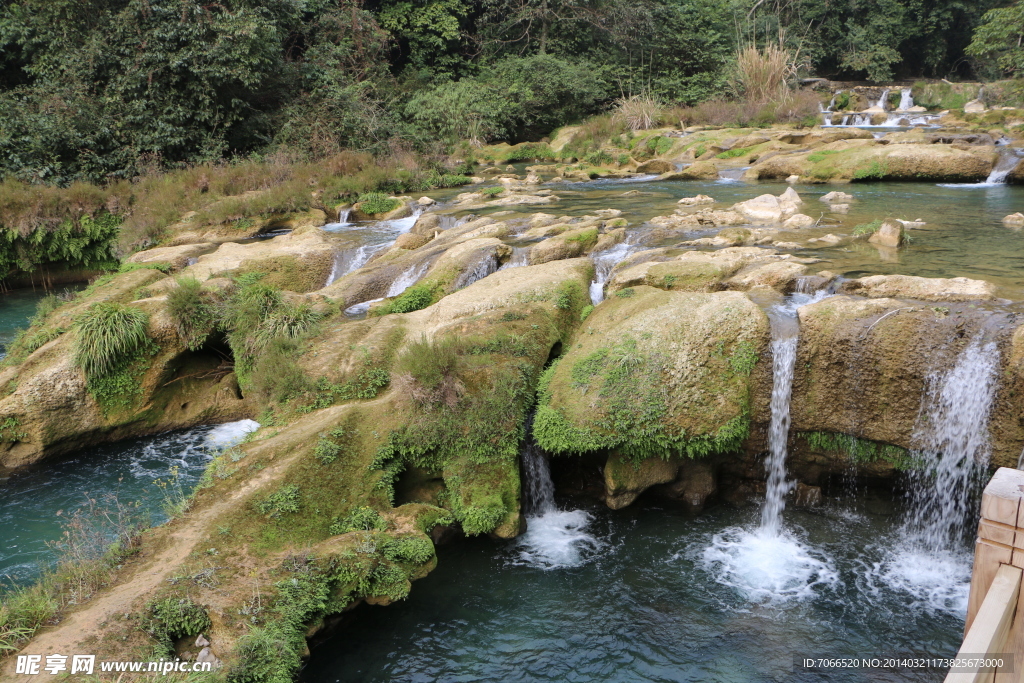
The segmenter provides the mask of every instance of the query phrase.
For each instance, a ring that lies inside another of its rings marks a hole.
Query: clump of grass
[[[761,49],[751,45],[737,52],[734,79],[737,90],[741,92],[748,101],[759,103],[783,101],[790,95],[786,79],[796,73],[790,52],[778,45],[769,45]]]
[[[366,506],[361,506],[354,509],[344,518],[333,520],[329,530],[332,535],[336,535],[361,530],[374,530],[381,531],[387,528],[386,520],[373,508]]]
[[[374,310],[374,315],[385,315],[393,313],[406,313],[416,311],[425,308],[433,303],[435,292],[434,287],[427,283],[422,283],[411,286],[400,295],[391,301]]]
[[[135,357],[150,341],[147,334],[148,315],[142,310],[118,303],[97,303],[89,307],[76,322],[76,337],[74,351],[75,362],[89,378],[98,378],[112,373],[127,360]]]
[[[652,95],[633,95],[635,96],[621,98],[616,102],[615,112],[625,123],[628,128],[633,131],[651,129],[657,126],[661,121],[663,109],[662,105]]]
[[[372,215],[387,213],[396,209],[401,205],[400,201],[381,192],[369,192],[361,195],[358,200],[360,210],[364,213]]]
[[[453,337],[447,336],[430,342],[424,337],[410,344],[403,355],[397,361],[394,382],[418,403],[424,406],[445,405],[450,408],[454,408],[464,394],[465,388],[457,373],[459,358],[462,349],[460,341]]]
[[[216,301],[211,293],[203,288],[202,284],[196,278],[183,276],[176,279],[176,287],[168,293],[167,301],[168,311],[175,323],[177,333],[183,344],[190,350],[197,350],[203,345],[217,323]]]
[[[256,506],[257,510],[261,513],[272,519],[276,519],[285,513],[295,513],[299,511],[300,503],[300,492],[298,487],[294,485],[285,485],[259,502]]]
[[[853,234],[856,236],[868,236],[874,234],[881,227],[882,219],[876,219],[868,223],[859,224],[853,228]]]
[[[483,188],[480,192],[485,195],[493,197],[499,195],[506,189],[502,186],[494,186],[492,187]]]

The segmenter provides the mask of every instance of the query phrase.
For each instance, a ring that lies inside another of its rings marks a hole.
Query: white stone
[[[822,202],[831,204],[840,203],[846,203],[854,200],[853,196],[847,193],[840,191],[832,191],[819,198]]]
[[[758,223],[777,223],[782,221],[784,211],[777,197],[770,194],[764,194],[758,197],[735,204],[732,209],[753,222]]]
[[[1018,212],[1006,216],[1001,220],[1005,225],[1013,227],[1024,227],[1024,213]]]
[[[796,183],[799,181],[800,177],[799,175],[794,174],[789,176],[788,176],[786,180],[787,183]]]
[[[810,216],[798,213],[785,220],[782,227],[787,230],[807,228],[811,227],[816,224],[816,220]]]
[[[677,203],[683,205],[688,205],[711,204],[715,203],[714,199],[706,195],[700,194],[693,197],[685,197],[679,200]]]
[[[830,212],[835,213],[839,213],[844,214],[848,213],[850,208],[849,204],[843,203],[839,204],[831,204],[829,207]]]
[[[975,99],[966,103],[964,106],[964,113],[981,113],[987,111],[987,107],[979,100]]]
[[[433,204],[436,202],[433,199],[425,196],[418,198],[417,203],[421,206],[428,206]]]

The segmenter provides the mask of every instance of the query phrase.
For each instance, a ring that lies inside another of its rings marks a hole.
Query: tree
[[[991,10],[985,13],[981,23],[975,31],[972,41],[965,51],[969,55],[981,58],[994,59],[1002,71],[1011,75],[1018,75],[1024,72],[1024,0],[1019,0],[1010,6]]]

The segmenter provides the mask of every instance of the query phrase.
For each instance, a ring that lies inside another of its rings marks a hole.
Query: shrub
[[[493,197],[499,195],[506,189],[502,186],[494,186],[492,187],[483,188],[481,191],[482,194]]]
[[[451,336],[445,336],[431,342],[424,337],[408,346],[405,352],[398,360],[396,366],[396,378],[400,384],[404,385],[409,395],[420,404],[428,406],[438,404],[454,407],[463,395],[464,387],[457,374],[461,345],[459,340]]]
[[[333,430],[327,435],[322,435],[319,440],[313,452],[314,457],[324,465],[330,464],[336,461],[338,456],[342,450],[342,446],[332,439],[340,439],[344,437],[344,429],[338,428]]]
[[[148,316],[144,311],[118,303],[97,303],[89,307],[76,322],[77,333],[74,350],[75,362],[89,378],[98,378],[112,373],[118,366],[137,355],[150,342],[147,334]]]
[[[149,605],[149,611],[157,624],[159,636],[165,636],[170,640],[198,635],[206,631],[211,625],[210,619],[205,609],[189,598],[177,598],[170,597],[154,602]]]
[[[360,195],[358,202],[360,205],[360,210],[364,213],[372,215],[387,213],[396,209],[401,205],[400,201],[385,194],[380,192],[371,192]]]
[[[416,536],[389,540],[382,547],[383,555],[388,559],[395,562],[408,562],[419,565],[428,562],[434,555],[434,547],[430,540],[423,537]]]
[[[205,290],[202,285],[196,278],[183,276],[176,279],[176,287],[169,291],[167,298],[168,311],[174,321],[178,337],[189,350],[199,350],[217,323],[216,306],[211,293]]]

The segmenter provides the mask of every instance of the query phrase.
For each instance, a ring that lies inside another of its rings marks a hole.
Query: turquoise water
[[[467,681],[692,681],[748,683],[766,681],[939,681],[945,672],[876,671],[808,672],[793,669],[793,656],[954,655],[962,638],[964,595],[936,600],[926,591],[888,581],[884,570],[898,519],[891,506],[876,498],[848,508],[785,511],[786,526],[833,571],[802,597],[754,598],[709,560],[709,551],[727,530],[758,524],[759,509],[719,506],[695,516],[674,507],[650,506],[613,512],[594,506],[589,530],[601,546],[577,567],[548,569],[525,560],[522,541],[500,543],[474,538],[438,550],[439,568],[415,584],[408,600],[384,608],[361,606],[351,616],[350,622],[315,650],[301,677],[305,683]]]
[[[895,273],[931,277],[968,277],[988,280],[1000,286],[1000,296],[1024,301],[1024,230],[1005,227],[1001,221],[1004,216],[1024,209],[1024,186],[1003,185],[945,186],[928,183],[888,182],[839,185],[792,185],[804,201],[799,211],[821,221],[819,227],[779,233],[777,240],[803,243],[811,248],[791,250],[796,256],[820,259],[810,270],[830,270],[849,277]],[[562,199],[556,203],[524,207],[498,207],[474,210],[480,216],[508,209],[523,214],[542,212],[557,215],[583,215],[599,209],[620,209],[630,222],[630,229],[643,243],[643,223],[655,216],[672,214],[680,198],[704,193],[717,200],[716,209],[766,193],[781,194],[790,185],[776,182],[704,181],[613,180],[541,185]],[[828,234],[851,235],[856,225],[887,217],[925,220],[925,227],[910,231],[911,243],[897,253],[882,252],[865,241],[854,241],[835,247],[807,245],[808,239]],[[848,214],[832,214],[819,197],[837,188],[854,196]],[[447,200],[470,188],[431,193],[436,199]],[[678,238],[677,242],[705,235],[696,233]],[[672,246],[662,241],[656,246]]]
[[[0,295],[0,357],[6,354],[7,347],[13,340],[18,330],[27,327],[28,321],[34,314],[38,301],[46,296],[47,292],[40,290],[34,290],[24,289],[7,292]]]
[[[50,545],[61,537],[64,519],[92,498],[100,508],[109,507],[104,498],[113,493],[122,504],[139,502],[139,511],[154,525],[167,520],[162,508],[167,490],[155,484],[159,480],[171,483],[185,493],[191,491],[215,452],[241,439],[256,424],[250,420],[215,426],[206,426],[84,449],[72,458],[53,463],[45,463],[0,482],[0,576],[16,583],[31,580],[56,557]]]

